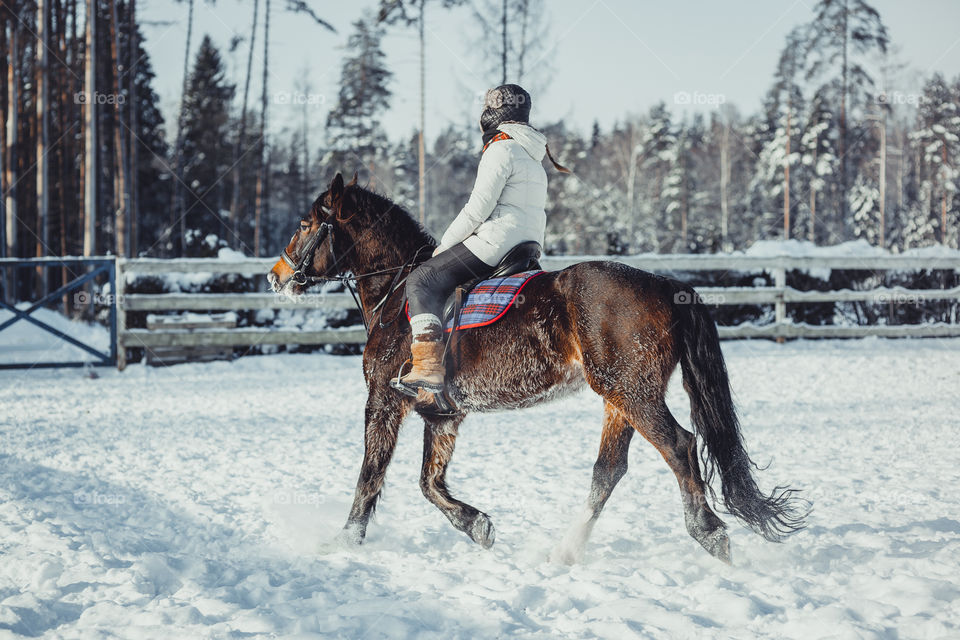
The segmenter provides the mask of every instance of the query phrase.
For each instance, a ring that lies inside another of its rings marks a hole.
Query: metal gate
[[[26,310],[16,309],[14,297],[4,286],[0,307],[13,313],[13,317],[0,324],[0,332],[21,320],[30,323],[55,336],[59,339],[94,356],[95,361],[71,361],[28,363],[0,363],[0,369],[72,367],[91,365],[102,366],[115,366],[117,359],[117,312],[115,259],[110,257],[64,258],[0,259],[0,281],[9,282],[15,280],[16,270],[22,268],[40,268],[45,269],[71,266],[79,270],[91,269],[86,273],[77,277],[34,302]],[[111,294],[108,300],[109,314],[110,345],[108,351],[102,351],[67,334],[32,316],[34,312],[63,295],[80,290],[89,282],[102,275],[106,275],[109,281]]]

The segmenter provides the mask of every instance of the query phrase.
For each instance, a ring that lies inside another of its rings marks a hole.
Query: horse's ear
[[[356,170],[353,176],[353,177],[350,181],[346,186],[348,187],[356,185],[358,180],[358,173]]]
[[[342,197],[344,189],[344,184],[342,175],[338,172],[332,182],[329,191],[330,192],[331,204],[337,203]]]

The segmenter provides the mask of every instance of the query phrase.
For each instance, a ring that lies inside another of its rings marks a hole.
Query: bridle
[[[285,246],[280,257],[294,272],[292,278],[295,284],[304,286],[313,281],[327,280],[329,278],[322,276],[308,276],[305,271],[314,256],[316,250],[326,237],[331,234],[333,226],[328,222],[324,222],[319,225],[318,229],[308,240],[303,250],[299,262],[295,262]],[[331,238],[331,256],[333,253],[333,243]]]
[[[285,247],[281,254],[281,260],[295,272],[291,278],[296,285],[305,286],[319,282],[340,282],[348,289],[360,314],[368,337],[370,333],[370,327],[354,285],[358,280],[389,273],[396,273],[386,293],[370,312],[371,321],[379,310],[378,328],[386,328],[396,321],[402,311],[402,304],[394,318],[384,323],[382,317],[382,309],[391,296],[407,279],[409,272],[401,278],[403,272],[416,266],[420,255],[424,249],[433,249],[429,244],[418,249],[410,260],[399,266],[354,275],[308,275],[306,271],[313,260],[317,250],[326,238],[330,237],[330,249],[331,265],[335,266],[337,262],[334,246],[334,225],[329,222],[322,222],[315,233],[308,238],[299,261],[295,261]]]

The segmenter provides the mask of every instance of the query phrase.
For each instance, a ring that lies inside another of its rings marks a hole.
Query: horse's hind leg
[[[657,448],[677,478],[683,502],[685,522],[688,533],[712,555],[725,562],[730,563],[730,547],[724,524],[710,508],[706,496],[706,487],[700,474],[695,435],[680,426],[663,401],[629,407],[628,417],[640,433]]]
[[[591,490],[586,504],[560,543],[551,554],[551,561],[571,564],[578,561],[582,556],[585,545],[599,516],[601,511],[616,485],[626,472],[629,446],[634,432],[633,428],[622,413],[607,401],[605,408],[604,422],[599,453],[593,469],[593,476]]]
[[[357,484],[353,503],[347,522],[338,538],[342,543],[359,544],[364,540],[368,523],[381,493],[387,468],[394,452],[401,424],[411,405],[407,399],[394,392],[385,385],[372,390],[368,398],[365,409],[365,421],[364,456]]]
[[[445,484],[445,473],[453,454],[459,426],[464,416],[443,417],[439,416],[425,416],[423,461],[420,482],[421,489],[425,497],[442,511],[455,528],[464,532],[473,540],[485,548],[489,548],[493,545],[495,537],[494,527],[489,517],[475,508],[452,497]]]

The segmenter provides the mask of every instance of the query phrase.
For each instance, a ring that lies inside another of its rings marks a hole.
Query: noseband
[[[398,266],[349,276],[343,275],[307,275],[307,270],[320,244],[330,235],[330,247],[331,266],[335,266],[338,261],[334,252],[333,225],[328,222],[322,222],[317,230],[308,240],[302,251],[299,261],[295,262],[285,247],[281,254],[281,260],[295,272],[291,278],[294,283],[300,286],[305,286],[312,283],[337,281],[343,283],[350,293],[361,315],[367,334],[370,334],[370,327],[354,285],[359,280],[374,276],[391,273],[395,274],[384,296],[371,310],[371,316],[382,309],[387,300],[407,280],[402,274],[411,270],[420,263],[420,256],[424,249],[432,250],[432,246],[426,245],[420,248],[408,262]],[[381,317],[378,323],[380,329],[390,325],[396,318],[385,324]],[[397,312],[398,318],[403,306]]]
[[[318,230],[309,238],[303,249],[299,262],[295,262],[285,247],[281,255],[282,260],[294,271],[292,278],[295,283],[302,286],[307,284],[312,278],[306,275],[306,269],[313,258],[316,250],[326,237],[331,234],[333,226],[328,222],[324,222],[319,225]],[[331,240],[331,255],[333,250],[333,243]]]

